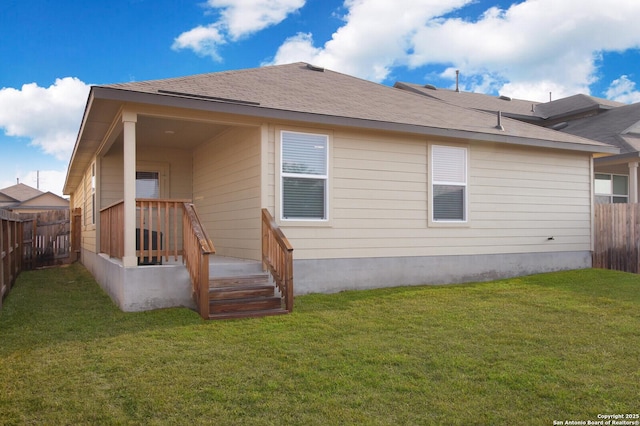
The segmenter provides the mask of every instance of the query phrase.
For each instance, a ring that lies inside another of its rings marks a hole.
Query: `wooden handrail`
[[[267,209],[262,209],[262,256],[263,268],[268,270],[273,277],[275,282],[284,298],[285,304],[285,308],[288,312],[292,312],[293,308],[293,247],[276,223]]]
[[[205,319],[209,319],[209,255],[215,254],[215,249],[213,243],[207,234],[202,224],[192,203],[184,203],[183,230],[184,245],[183,254],[183,260],[190,274],[192,285],[192,294],[201,317]]]

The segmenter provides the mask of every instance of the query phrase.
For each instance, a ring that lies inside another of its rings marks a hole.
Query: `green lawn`
[[[598,414],[640,413],[640,276],[601,270],[573,271],[459,286],[410,287],[297,297],[294,314],[259,319],[206,322],[189,309],[173,309],[140,313],[120,313],[80,264],[69,267],[22,273],[0,312],[0,424],[298,424],[302,425],[347,424],[529,424],[552,425],[554,420],[598,420]]]

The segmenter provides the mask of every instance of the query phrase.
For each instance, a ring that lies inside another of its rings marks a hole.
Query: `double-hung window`
[[[285,131],[281,131],[281,220],[309,220],[324,221],[328,220],[327,196],[328,188],[328,161],[329,139],[327,135]]]
[[[432,188],[432,221],[437,222],[467,222],[467,148],[450,146],[432,145],[431,150]]]

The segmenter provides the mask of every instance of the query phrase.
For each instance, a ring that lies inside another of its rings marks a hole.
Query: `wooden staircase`
[[[209,319],[223,319],[256,317],[285,314],[289,312],[283,308],[283,301],[267,273],[262,271],[260,263],[229,259],[212,263],[211,272],[212,276],[209,282]],[[213,256],[216,260],[220,258]]]
[[[183,234],[183,245],[182,256],[191,280],[193,296],[197,311],[203,319],[215,319],[238,318],[284,314],[292,311],[294,299],[293,278],[293,248],[266,208],[262,208],[262,252],[261,261],[256,261],[216,256],[216,251],[202,224],[192,203],[185,202],[182,204],[184,211],[182,224]],[[263,272],[263,264],[269,273]]]

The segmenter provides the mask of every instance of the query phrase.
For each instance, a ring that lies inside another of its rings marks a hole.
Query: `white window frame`
[[[141,161],[137,162],[136,169],[136,181],[137,179],[137,173],[158,173],[158,188],[159,192],[157,198],[160,199],[169,198],[169,191],[167,187],[167,181],[169,180],[170,166],[168,163],[160,162],[151,162]],[[141,198],[136,193],[136,199]]]
[[[433,226],[443,225],[444,226],[450,226],[469,225],[469,150],[468,146],[464,146],[439,144],[430,144],[429,155],[429,179],[430,183],[429,188],[430,192],[429,197],[429,224]],[[439,185],[456,186],[463,188],[463,202],[462,219],[437,219],[434,217],[435,211],[435,187]],[[464,177],[459,180],[441,178],[436,171],[436,166],[439,160],[435,158],[438,151],[442,152],[447,150],[452,153],[463,153],[464,163],[462,166]]]
[[[329,133],[283,129],[278,132],[279,136],[278,149],[278,164],[277,164],[279,176],[278,195],[278,205],[279,209],[278,220],[284,224],[291,225],[299,224],[306,225],[320,224],[325,225],[330,223],[330,195],[331,191],[330,176],[331,142],[332,137]],[[283,142],[285,134],[297,134],[319,136],[324,137],[326,146],[325,171],[325,175],[284,172],[284,155]],[[289,218],[284,216],[284,178],[288,177],[305,179],[324,180],[325,185],[324,198],[324,218],[299,218],[293,217]]]
[[[612,173],[606,173],[594,172],[594,196],[597,200],[598,197],[608,197],[608,203],[613,203],[613,198],[623,198],[626,200],[625,203],[629,203],[630,179],[628,175]],[[596,183],[598,175],[604,175],[610,177],[610,185],[611,187],[609,193],[603,193],[597,192],[597,187]],[[613,182],[614,176],[622,177],[626,178],[627,184],[627,194],[618,194],[614,193],[614,187]]]

